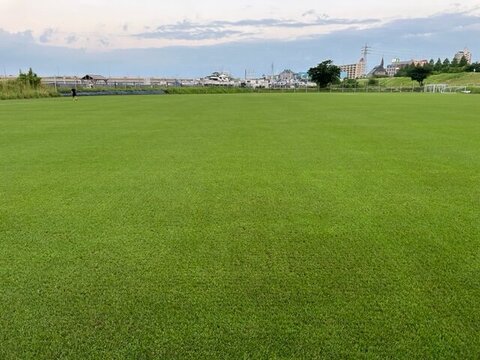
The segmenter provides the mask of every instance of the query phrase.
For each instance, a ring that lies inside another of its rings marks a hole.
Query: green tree
[[[476,62],[471,64],[466,67],[465,71],[470,72],[479,72],[480,74],[480,63],[478,62]]]
[[[443,62],[443,69],[441,69],[445,72],[448,71],[449,68],[451,64],[449,59],[447,57]]]
[[[434,65],[434,71],[439,72],[441,72],[443,70],[443,66],[442,62],[440,58],[438,58],[436,63]]]
[[[459,66],[459,62],[458,62],[457,58],[455,58],[451,61],[450,66],[451,68],[455,68]]]
[[[345,88],[354,88],[358,87],[358,81],[355,79],[351,79],[345,78],[342,82],[342,86]]]
[[[41,83],[41,79],[37,74],[33,72],[32,68],[30,68],[28,72],[24,73],[20,70],[19,76],[17,80],[21,83],[27,86],[29,86],[35,89],[39,87]]]
[[[435,63],[434,59],[432,59],[434,58],[430,59],[429,64],[432,68],[434,67]]]
[[[397,73],[396,72],[395,77],[407,77],[409,69],[414,65],[412,64],[407,64],[399,69]]]
[[[468,61],[466,57],[464,56],[462,56],[461,60],[459,62],[459,67],[462,67],[463,68],[467,66],[468,65]]]
[[[428,64],[424,66],[419,65],[412,67],[411,66],[408,70],[408,76],[413,80],[419,82],[419,85],[422,86],[425,79],[432,74],[432,69]]]
[[[313,82],[315,82],[320,88],[324,88],[331,84],[339,83],[341,70],[338,66],[334,65],[332,60],[326,60],[319,64],[315,67],[309,69],[308,74]]]

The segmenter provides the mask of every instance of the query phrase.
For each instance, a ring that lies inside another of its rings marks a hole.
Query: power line
[[[420,57],[417,51],[409,49],[400,49],[380,48],[382,49],[371,48],[370,54],[379,56],[383,56],[383,55],[401,58],[411,59],[415,59]],[[437,54],[430,54],[426,57],[437,59],[435,58],[443,58],[449,55],[435,53]]]

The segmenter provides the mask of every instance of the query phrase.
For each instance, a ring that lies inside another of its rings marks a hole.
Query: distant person
[[[71,90],[72,96],[72,98],[75,102],[77,99],[77,90],[74,88],[72,88]]]

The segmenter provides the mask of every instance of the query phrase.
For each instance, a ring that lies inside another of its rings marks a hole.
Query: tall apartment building
[[[464,56],[469,64],[472,64],[472,55],[470,51],[466,48],[462,51],[458,51],[455,55],[454,57],[459,63]]]
[[[365,71],[366,69],[365,62],[364,58],[361,58],[358,63],[354,64],[342,65],[340,67],[341,72],[342,72],[346,73],[346,77],[349,79],[355,79],[360,78],[365,76]]]

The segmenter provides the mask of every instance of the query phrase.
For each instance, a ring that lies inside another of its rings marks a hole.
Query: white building
[[[455,54],[454,59],[456,59],[459,63],[463,57],[465,57],[467,61],[468,64],[472,64],[472,55],[470,51],[466,48],[462,51],[459,51]]]
[[[278,76],[279,81],[286,82],[292,82],[297,79],[297,75],[291,70],[287,69],[280,73]]]
[[[238,85],[238,81],[235,81],[229,74],[222,72],[215,72],[210,75],[202,79],[201,82],[204,86],[234,86]]]
[[[263,77],[265,78],[247,79],[243,82],[243,84],[244,86],[250,88],[256,89],[257,88],[270,88],[272,83],[270,79]]]

